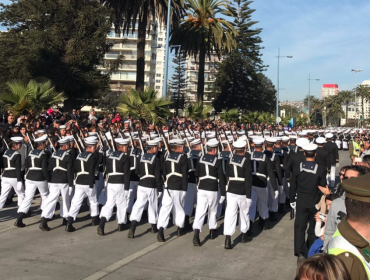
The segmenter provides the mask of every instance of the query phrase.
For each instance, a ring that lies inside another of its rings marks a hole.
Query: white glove
[[[339,167],[339,163],[336,163],[336,167]]]
[[[97,196],[96,195],[95,188],[93,187],[94,188],[89,188],[88,193],[89,197]]]
[[[160,199],[163,193],[162,192],[158,192],[157,198],[159,199],[159,197]]]
[[[20,182],[17,182],[17,191],[21,192],[23,188],[23,184],[22,181],[18,181]]]
[[[290,203],[291,208],[295,210],[296,208],[296,202],[292,202],[294,203]]]
[[[221,205],[225,200],[225,196],[221,196],[219,202]]]
[[[276,190],[274,193],[274,199],[277,199],[279,195],[279,192]]]

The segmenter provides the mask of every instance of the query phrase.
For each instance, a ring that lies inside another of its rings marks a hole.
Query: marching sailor
[[[218,155],[217,151],[219,142],[214,139],[210,139],[206,145],[206,154],[201,157],[196,168],[195,175],[198,179],[197,205],[193,225],[194,232],[193,245],[196,246],[201,246],[199,235],[203,225],[205,216],[208,209],[208,226],[210,230],[210,239],[215,239],[216,237],[217,220],[216,216],[218,203],[222,203],[225,199],[225,179],[220,161],[218,159]],[[221,197],[219,201],[217,200],[219,188],[221,193]]]
[[[131,226],[128,234],[128,238],[134,238],[137,222],[140,222],[146,204],[148,203],[148,218],[151,228],[152,233],[157,233],[158,231],[157,227],[158,215],[158,197],[162,192],[162,187],[163,183],[160,171],[161,167],[160,160],[156,155],[159,142],[156,140],[151,140],[147,142],[147,152],[141,155],[141,159],[136,166],[136,172],[140,179],[137,190],[137,198],[133,206],[132,211],[130,216]]]
[[[338,149],[337,145],[333,142],[332,143],[333,137],[334,137],[332,133],[327,133],[325,136],[325,137],[327,141],[324,145],[323,147],[327,150],[329,154],[331,167],[330,178],[330,184],[329,186],[334,189],[335,183],[336,167],[339,167],[339,156]]]
[[[74,165],[74,169],[76,174],[75,183],[75,190],[74,195],[72,199],[70,209],[68,215],[68,220],[67,225],[65,230],[69,232],[75,231],[75,228],[73,227],[73,223],[76,219],[82,204],[85,196],[87,195],[89,201],[90,211],[90,215],[92,219],[92,225],[99,225],[99,211],[96,190],[95,181],[95,177],[96,167],[98,159],[94,154],[97,149],[98,140],[95,136],[91,136],[84,139],[85,145],[85,151],[80,153],[77,157]]]
[[[128,205],[129,197],[130,175],[130,161],[128,153],[128,147],[129,141],[128,139],[116,138],[115,141],[117,145],[117,151],[115,151],[106,156],[106,169],[107,193],[107,199],[106,204],[102,207],[100,215],[100,223],[97,229],[98,235],[104,235],[105,224],[112,216],[114,206],[118,207],[116,213],[118,225],[118,231],[122,231],[126,229],[127,217],[126,213]]]
[[[65,137],[60,139],[58,142],[60,149],[53,153],[49,161],[49,171],[51,174],[51,179],[49,185],[49,194],[41,215],[41,222],[39,228],[44,231],[49,231],[50,229],[48,226],[47,221],[53,217],[60,193],[62,198],[60,205],[60,215],[63,220],[62,226],[67,224],[68,213],[70,206],[69,188],[73,188],[74,168],[74,158],[70,153],[69,155],[70,143],[69,139]]]
[[[23,223],[23,219],[28,212],[31,206],[36,190],[37,189],[39,190],[41,197],[41,210],[43,210],[46,204],[47,198],[49,192],[48,187],[48,181],[50,181],[50,176],[48,170],[48,155],[46,151],[47,145],[48,136],[46,134],[34,140],[35,144],[37,148],[31,151],[28,156],[26,160],[26,169],[27,169],[25,185],[26,185],[25,198],[20,206],[18,210],[18,217],[14,225],[18,227],[25,227],[25,224]]]
[[[184,234],[183,228],[184,228],[185,215],[184,208],[184,201],[187,189],[188,181],[188,164],[186,155],[183,154],[185,140],[179,139],[174,139],[169,142],[172,151],[166,156],[163,167],[163,174],[167,180],[164,183],[165,189],[163,195],[161,208],[159,214],[157,226],[159,230],[157,237],[158,242],[165,242],[164,233],[164,229],[167,229],[170,214],[172,211],[174,224],[178,226],[177,234],[180,236]]]
[[[1,187],[0,206],[0,210],[5,206],[6,201],[9,194],[12,189],[17,193],[18,199],[18,207],[21,205],[25,195],[24,190],[21,171],[21,156],[18,151],[22,146],[23,141],[23,137],[12,137],[9,145],[9,149],[6,150],[3,156],[2,165],[3,172],[2,175]]]
[[[245,157],[245,150],[246,142],[240,140],[233,143],[235,150],[228,163],[226,171],[226,176],[228,180],[228,184],[226,186],[226,192],[227,202],[225,214],[224,225],[225,245],[225,249],[231,249],[231,236],[235,233],[235,229],[238,212],[239,209],[239,227],[242,234],[242,243],[246,243],[252,239],[247,233],[250,223],[248,214],[249,208],[252,202],[251,198],[252,180],[251,164],[250,160]]]
[[[134,204],[137,194],[137,190],[140,179],[137,173],[136,172],[136,168],[140,160],[142,154],[142,150],[140,146],[140,143],[138,138],[133,138],[133,145],[130,150],[129,155],[130,153],[130,179],[129,198],[129,202],[127,212],[130,213],[132,212],[132,208]]]

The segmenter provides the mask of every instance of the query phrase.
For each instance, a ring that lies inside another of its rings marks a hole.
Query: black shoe
[[[190,219],[190,217],[186,215],[185,218],[184,229],[187,230],[191,230]]]
[[[211,240],[215,239],[217,236],[217,230],[216,229],[212,229],[211,231],[210,229],[210,235],[209,233],[210,239],[213,239]]]
[[[297,265],[299,268],[306,259],[303,255],[299,255],[297,259]]]
[[[165,242],[164,232],[164,228],[162,227],[161,227],[158,232],[157,237],[158,242]]]
[[[102,217],[100,220],[99,226],[97,227],[97,231],[98,235],[104,236],[105,235],[104,228],[105,230],[105,225],[106,221],[107,221],[105,217]]]
[[[130,229],[128,233],[128,236],[126,237],[133,239],[135,234],[136,226],[136,221],[131,221],[131,225]]]
[[[100,221],[100,220],[99,216],[94,216],[96,217],[92,217],[92,226],[96,226],[99,225]]]
[[[18,212],[18,217],[14,224],[14,226],[18,227],[19,228],[23,228],[27,226],[23,223],[23,219],[25,215],[24,213],[20,212],[19,214]]]
[[[128,229],[128,225],[126,224],[118,224],[118,231],[122,232],[123,231],[127,229]]]
[[[184,235],[185,233],[185,232],[184,228],[182,228],[178,227],[177,230],[177,236],[179,237]]]
[[[270,221],[272,222],[276,222],[277,220],[276,213],[278,212],[271,212],[270,217]]]
[[[63,218],[62,219],[62,226],[66,226],[67,224],[67,219]]]
[[[278,212],[281,214],[285,214],[285,204],[284,203],[280,203],[279,205]]]
[[[39,227],[42,231],[50,231],[50,227],[48,227],[47,220],[47,219],[43,217],[41,220]]]
[[[259,218],[259,226],[264,230],[268,230],[268,226],[265,219],[262,219],[260,216]]]
[[[196,229],[194,230],[193,245],[196,246],[201,246],[199,235],[200,234],[200,230]]]
[[[252,241],[252,238],[249,234],[248,236],[248,232],[246,233],[242,233],[242,238],[241,243],[247,243]]]
[[[250,226],[249,229],[246,234],[247,234],[247,236],[251,237],[252,235],[252,230],[254,222],[250,222]]]
[[[32,213],[32,212],[30,209],[27,214],[26,212],[24,215],[24,219],[25,218],[31,217]]]
[[[72,224],[73,224],[74,220],[73,217],[68,217],[67,226],[66,225],[65,231],[70,232],[74,232],[75,230],[75,229]]]
[[[157,224],[151,224],[151,232],[154,233],[158,233],[158,231]]]
[[[227,249],[232,249],[231,242],[231,237],[232,236],[226,235],[225,239],[225,243],[224,248]]]

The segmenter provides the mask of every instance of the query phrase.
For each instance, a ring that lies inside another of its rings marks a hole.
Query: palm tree
[[[325,103],[324,101],[326,108],[326,115],[331,123],[337,125],[340,123],[340,119],[345,116],[344,112],[341,105],[341,100],[336,96],[330,96],[325,98]]]
[[[340,99],[341,103],[344,103],[346,107],[345,111],[345,115],[346,123],[348,122],[348,107],[349,103],[353,101],[354,97],[354,95],[353,91],[349,90],[343,90],[338,93],[338,98]]]
[[[169,108],[167,107],[173,103],[167,99],[157,98],[157,92],[153,89],[145,89],[143,92],[132,89],[131,88],[129,93],[122,96],[121,104],[117,108],[118,111],[122,113],[123,116],[130,116],[134,118],[139,119],[143,124],[147,122],[158,124],[164,124],[166,121],[166,119],[170,114]]]
[[[191,105],[187,108],[189,117],[195,120],[203,119],[207,118],[212,111],[213,110],[212,106],[207,105],[203,105],[203,103],[199,102],[201,103],[198,103]]]
[[[365,101],[369,101],[370,99],[370,86],[366,85],[359,85],[356,89],[356,93],[358,97],[361,101],[361,110],[362,118],[364,118],[364,105]]]
[[[239,117],[239,113],[238,109],[231,109],[229,110],[223,110],[220,115],[220,118],[226,122],[233,121],[235,122],[238,121]]]
[[[111,9],[113,14],[113,19],[115,27],[115,31],[118,35],[122,32],[128,34],[130,30],[135,33],[136,25],[138,32],[137,49],[136,91],[144,91],[145,79],[145,44],[147,33],[150,32],[153,22],[160,21],[158,22],[166,27],[168,0],[100,0],[101,3]],[[176,25],[184,12],[184,0],[171,0],[171,25]]]
[[[31,80],[26,84],[17,81],[9,82],[7,84],[9,91],[6,93],[1,95],[0,99],[7,109],[11,110],[16,116],[25,111],[31,114],[39,113],[51,107],[52,106],[62,102],[68,98],[62,93],[55,90],[50,81],[47,81],[43,83],[39,83],[33,80]]]
[[[220,58],[223,54],[230,53],[236,46],[236,42],[235,38],[237,33],[232,23],[220,17],[221,15],[233,17],[234,15],[230,6],[230,2],[226,0],[188,0],[187,10],[188,12],[186,19],[182,20],[178,28],[174,29],[171,35],[171,44],[176,45],[181,45],[181,49],[185,55],[194,56],[199,62],[197,96],[197,102],[203,102],[204,92],[204,74],[206,57],[211,58],[211,54],[215,54]]]

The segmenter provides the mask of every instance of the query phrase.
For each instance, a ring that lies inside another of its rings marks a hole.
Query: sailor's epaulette
[[[202,151],[200,150],[191,150],[190,153],[190,159],[199,159],[200,155],[201,157]]]
[[[45,153],[44,150],[41,150],[36,149],[32,150],[29,154],[29,156],[36,157],[34,158],[39,158]]]
[[[273,153],[279,156],[283,156],[283,149],[281,148],[274,148],[273,151]]]
[[[87,162],[91,156],[92,154],[92,153],[84,151],[85,152],[80,153],[77,157],[77,160],[79,160]]]
[[[266,156],[263,152],[255,151],[254,151],[251,156],[251,160],[261,161],[265,161],[266,157]]]
[[[167,161],[169,161],[173,162],[178,163],[181,157],[181,154],[177,152],[172,152],[168,154],[166,158]]]
[[[185,154],[185,155],[189,153],[190,150],[188,146],[187,148],[186,145],[183,150],[183,154]]]
[[[228,160],[230,156],[231,153],[228,151],[222,151],[219,153],[219,157],[218,157],[219,159]]]
[[[206,154],[202,156],[199,162],[205,164],[213,166],[215,166],[215,165],[217,161],[217,157],[213,155],[207,154]]]
[[[154,161],[156,157],[156,154],[154,154],[144,153],[141,157],[141,162],[148,163],[152,164]]]
[[[119,151],[113,151],[109,156],[110,159],[119,160],[123,157],[124,153],[123,153]]]
[[[55,159],[63,160],[65,156],[69,154],[70,153],[66,150],[60,150],[60,149],[56,151],[52,154],[52,158],[57,158]]]
[[[273,161],[275,157],[275,154],[271,151],[265,150],[264,153],[267,157],[271,159],[271,161]]]
[[[305,162],[301,162],[300,166],[300,170],[301,172],[303,171],[311,173],[316,174],[318,168],[318,164],[314,162],[304,161]]]
[[[19,152],[11,149],[7,149],[9,150],[6,150],[3,156],[9,159],[10,160],[16,155],[20,155]]]
[[[231,158],[229,163],[237,166],[242,167],[245,161],[246,161],[246,157],[235,154],[233,154]]]

